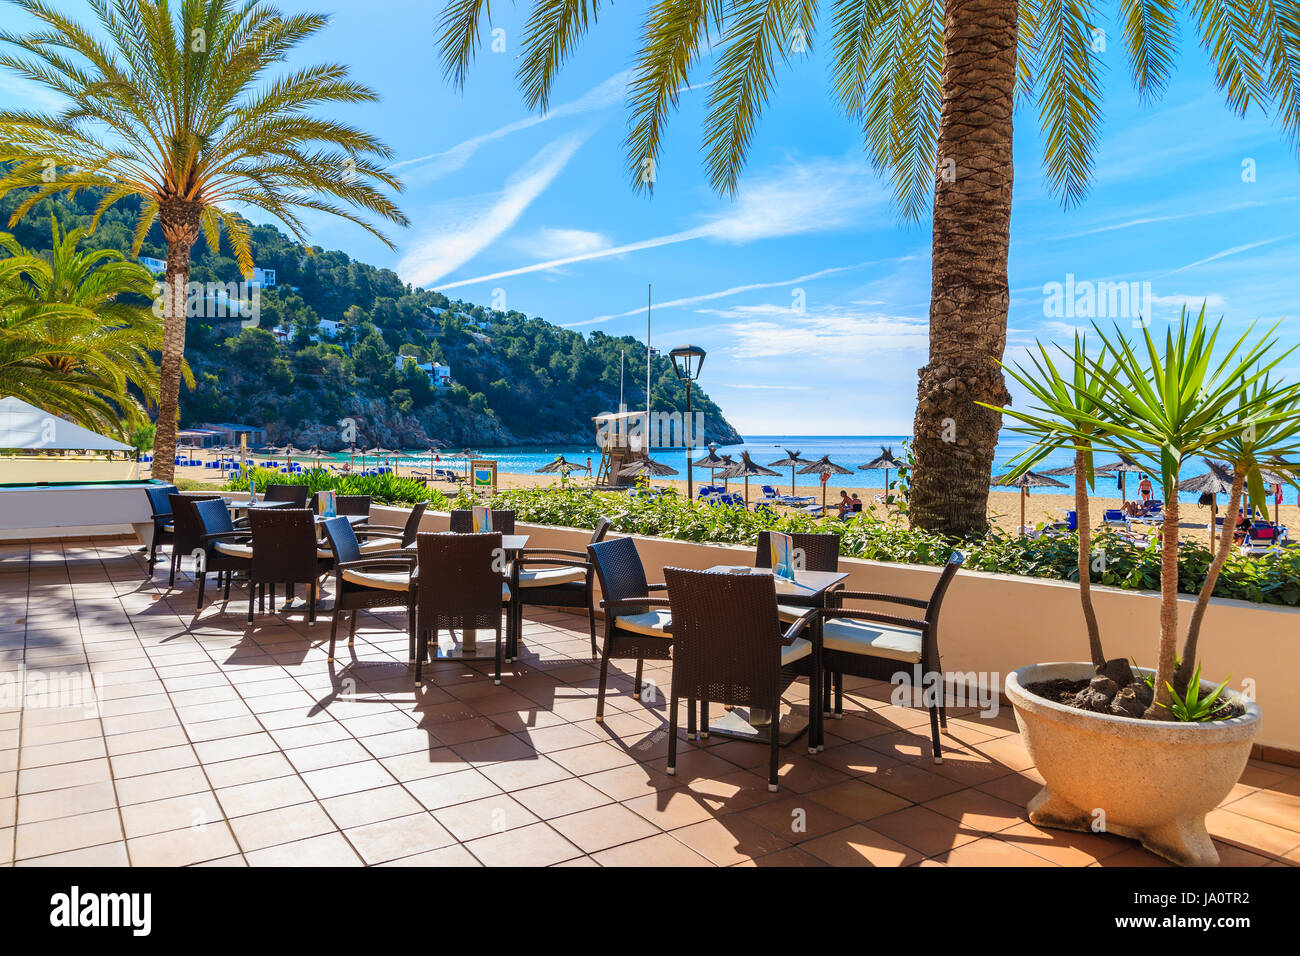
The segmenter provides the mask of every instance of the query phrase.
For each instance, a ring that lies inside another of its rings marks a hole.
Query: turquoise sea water
[[[738,455],[747,450],[755,462],[764,465],[785,457],[785,449],[799,452],[801,458],[813,460],[827,454],[833,462],[855,471],[854,475],[832,476],[830,487],[883,487],[884,474],[880,471],[858,471],[858,466],[879,456],[882,446],[891,447],[896,457],[903,458],[905,435],[813,436],[753,435],[743,444],[717,447],[718,455]],[[501,473],[529,474],[563,454],[568,461],[583,464],[590,458],[593,469],[599,465],[600,455],[595,444],[585,445],[522,446],[473,449],[477,456],[496,459]],[[1024,450],[1028,443],[1022,436],[1004,432],[999,442],[994,465],[994,475],[1004,473],[1010,461]],[[678,470],[678,478],[685,479],[687,455],[685,449],[656,449],[651,457]],[[1104,497],[1119,497],[1118,476],[1099,476],[1093,494]],[[1039,471],[1073,464],[1073,453],[1067,450],[1055,452],[1034,468]],[[403,465],[428,468],[428,451],[412,451],[399,459]],[[784,468],[778,478],[751,480],[752,487],[766,482],[788,490],[791,479],[790,469]],[[795,488],[816,489],[820,486],[816,475],[796,475]],[[1073,479],[1063,475],[1064,488],[1043,488],[1043,493],[1073,494]],[[1138,474],[1127,475],[1128,498],[1137,498]],[[708,469],[694,469],[696,485],[709,482]],[[1187,467],[1186,476],[1199,474],[1206,469],[1198,462]],[[1180,501],[1196,502],[1197,494],[1180,494]],[[1098,465],[1114,461],[1114,456],[1100,455]],[[692,457],[697,460],[705,455],[708,449],[696,449]],[[459,450],[449,450],[443,454],[458,457]],[[1288,491],[1286,497],[1289,502],[1293,494]]]

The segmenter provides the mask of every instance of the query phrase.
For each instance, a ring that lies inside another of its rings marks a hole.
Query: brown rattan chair
[[[505,509],[493,509],[491,513],[492,517],[492,531],[501,534],[515,534],[515,511]],[[473,533],[473,517],[471,509],[454,509],[450,511],[449,530],[454,533]]]
[[[207,494],[191,496],[173,492],[168,497],[172,512],[172,550],[168,585],[169,589],[175,586],[175,576],[184,556],[193,556],[203,549],[202,530],[193,508],[194,502],[221,497],[213,494]]]
[[[632,538],[624,537],[589,545],[587,551],[600,584],[605,624],[605,634],[601,655],[596,721],[603,722],[608,666],[611,659],[636,660],[634,699],[640,700],[644,659],[669,660],[673,639],[669,626],[671,621],[666,597],[651,597],[651,592],[664,591],[666,584],[647,584],[644,568]]]
[[[307,584],[309,589],[308,622],[315,623],[318,581],[323,569],[319,555],[314,518],[309,509],[303,508],[254,509],[249,515],[252,538],[252,556],[250,568],[248,621],[252,624],[254,591],[257,597],[259,613],[263,611],[266,589],[269,585],[271,604],[274,609],[276,584],[286,585],[286,599],[292,599],[294,584]]]
[[[582,607],[588,610],[590,640],[593,658],[597,655],[594,603],[594,569],[588,553],[570,550],[550,549],[525,549],[511,565],[511,589],[515,599],[513,606],[513,642],[507,653],[507,659],[513,659],[518,654],[517,642],[522,630],[522,609],[524,605],[555,607]],[[588,543],[595,544],[603,540],[610,527],[609,520],[601,518]]]
[[[203,552],[202,567],[196,569],[198,584],[195,607],[202,610],[207,574],[216,572],[218,586],[223,588],[223,600],[228,602],[231,582],[234,572],[248,572],[252,557],[251,534],[248,528],[237,528],[224,501],[217,498],[195,502],[192,506],[200,525]]]
[[[501,532],[471,534],[422,532],[417,536],[417,637],[415,682],[417,687],[422,684],[422,666],[431,640],[436,647],[440,630],[468,629],[493,631],[495,635],[495,660],[494,683],[501,684],[503,610],[508,610],[510,590],[505,579]]]
[[[179,489],[173,484],[156,483],[145,488],[151,510],[151,517],[153,524],[153,533],[149,549],[148,568],[148,576],[152,577],[157,561],[158,546],[171,542],[174,536],[173,515],[169,496],[176,493]]]
[[[938,643],[938,623],[943,600],[954,577],[964,561],[963,553],[954,551],[949,558],[929,599],[919,599],[874,592],[841,591],[836,594],[836,606],[818,612],[822,620],[822,667],[833,676],[835,687],[835,717],[841,717],[843,712],[843,674],[891,681],[902,665],[920,665],[922,681],[932,684],[930,691],[924,694],[930,719],[934,763],[943,763],[938,729],[946,726],[945,694]],[[919,619],[878,612],[843,608],[841,603],[847,600],[905,605],[923,611]]]
[[[291,485],[276,484],[267,486],[262,500],[272,502],[291,502],[293,508],[306,508],[308,504],[308,489],[306,485]]]
[[[427,502],[418,502],[411,510],[404,527],[372,524],[368,522],[352,526],[361,540],[361,552],[365,554],[381,551],[409,548],[415,544],[421,521],[427,507]]]
[[[335,588],[328,659],[333,661],[339,615],[351,610],[347,646],[353,647],[359,610],[386,607],[403,607],[407,609],[409,660],[415,662],[415,589],[411,578],[417,556],[393,551],[380,555],[364,556],[357,535],[345,517],[341,516],[325,520],[324,529],[334,555]]]
[[[708,734],[708,703],[765,708],[770,715],[769,791],[777,791],[780,741],[780,699],[783,692],[797,677],[792,668],[798,661],[814,657],[814,642],[800,636],[821,611],[813,608],[784,630],[778,615],[774,583],[770,575],[699,571],[667,567],[665,573],[672,616],[673,656],[667,774],[676,774],[678,704],[684,696],[688,707],[688,736],[695,736],[695,701],[699,702],[700,731]],[[814,707],[819,695],[817,666],[810,671],[810,702]]]

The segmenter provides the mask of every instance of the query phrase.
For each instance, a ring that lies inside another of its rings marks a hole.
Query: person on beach
[[[852,509],[852,502],[845,490],[840,491],[840,500],[838,504],[839,519],[845,519]]]
[[[1153,490],[1152,483],[1148,475],[1142,474],[1139,484],[1139,489],[1142,499],[1144,505],[1151,499]]]
[[[1234,544],[1243,544],[1248,540],[1253,529],[1253,523],[1250,516],[1243,509],[1239,509],[1237,522],[1234,534]]]
[[[854,514],[863,512],[863,503],[856,492],[851,495],[851,510]]]

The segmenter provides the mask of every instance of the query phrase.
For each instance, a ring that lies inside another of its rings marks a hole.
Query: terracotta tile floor
[[[0,546],[0,823],[0,862],[9,864],[134,865],[494,865],[1161,865],[1161,861],[1120,837],[1043,830],[1028,823],[1023,805],[1038,786],[1008,711],[987,719],[970,710],[951,710],[945,764],[930,763],[925,712],[890,705],[888,684],[850,680],[844,720],[829,721],[826,751],[811,757],[799,743],[783,752],[781,792],[766,791],[764,747],[718,738],[680,743],[678,775],[667,777],[664,700],[635,702],[627,672],[613,673],[605,724],[594,722],[596,675],[582,618],[545,610],[526,616],[523,658],[496,688],[485,665],[437,664],[418,694],[407,669],[403,611],[362,616],[354,656],[327,663],[328,615],[309,628],[300,614],[261,616],[248,628],[240,601],[193,614],[194,591],[188,576],[168,593],[162,569],[148,583],[136,548],[112,541]],[[1234,792],[1209,819],[1225,865],[1300,864],[1300,769],[1252,761]],[[42,680],[94,680],[98,706],[38,693]],[[666,690],[670,668],[647,664],[647,677]],[[29,681],[24,708],[14,685],[25,669]],[[804,709],[797,686],[787,703]]]

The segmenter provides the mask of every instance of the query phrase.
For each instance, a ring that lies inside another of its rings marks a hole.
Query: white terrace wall
[[[1030,663],[1084,660],[1087,656],[1087,639],[1079,607],[1077,587],[1071,583],[965,571],[957,576],[947,597],[941,622],[940,643],[944,672],[996,672],[1002,679],[1010,671]],[[1230,686],[1241,689],[1250,681],[1264,714],[1262,729],[1256,742],[1268,758],[1274,749],[1300,755],[1300,609],[1214,598],[1206,616],[1200,650],[1204,675],[1219,680],[1231,673]],[[1094,586],[1094,602],[1107,655],[1150,663],[1155,656],[1158,634],[1159,594]],[[637,545],[651,582],[662,581],[664,565],[701,569],[720,564],[753,564],[753,548],[638,537]],[[848,572],[847,588],[927,598],[939,574],[938,568],[842,558],[841,569]],[[585,550],[590,531],[521,523],[517,531],[530,535],[529,546]],[[376,508],[375,522],[398,525],[406,519],[404,510]],[[448,515],[431,513],[424,517],[423,530],[447,530]],[[1193,598],[1180,599],[1180,616],[1184,624],[1190,614]]]

